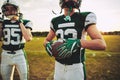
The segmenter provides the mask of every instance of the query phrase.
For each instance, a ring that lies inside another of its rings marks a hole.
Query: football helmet
[[[4,1],[4,2],[1,8],[2,10],[3,15],[4,15],[8,18],[10,18],[14,16],[19,14],[20,12],[18,4],[14,1],[12,0],[8,0]],[[5,6],[13,6],[9,8]],[[13,11],[15,12],[12,12]]]
[[[68,8],[72,8],[70,7],[75,8],[79,9],[78,8],[80,7],[82,0],[77,0],[77,2],[76,2],[73,0],[68,0],[66,3],[65,0],[60,0],[59,3],[60,7],[63,8],[67,7]]]

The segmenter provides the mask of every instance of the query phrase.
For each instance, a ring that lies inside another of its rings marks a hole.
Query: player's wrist
[[[52,41],[48,41],[45,45],[45,46],[50,45],[54,42]]]

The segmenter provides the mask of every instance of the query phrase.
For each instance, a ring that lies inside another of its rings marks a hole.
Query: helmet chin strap
[[[66,21],[71,21],[70,13],[71,13],[73,8],[71,6],[68,11],[68,13],[66,17],[63,19]]]

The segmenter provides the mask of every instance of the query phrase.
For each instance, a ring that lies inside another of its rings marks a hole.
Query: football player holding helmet
[[[3,21],[2,22],[2,32],[3,38],[2,43],[3,41],[2,47],[3,51],[2,49],[1,60],[1,73],[3,80],[10,80],[11,74],[12,69],[13,65],[17,68],[18,72],[19,72],[20,80],[28,80],[28,63],[27,63],[25,54],[24,47],[26,41],[30,41],[32,38],[31,29],[32,31],[32,26],[33,26],[31,21],[29,20],[23,19],[23,17],[21,13],[20,12],[19,5],[15,2],[12,0],[8,0],[4,2],[1,8],[2,9],[2,13],[4,17]]]
[[[51,53],[52,56],[52,47],[50,47],[52,44],[49,43],[54,39],[54,37],[57,37],[58,41],[59,39],[63,39],[64,41],[64,43],[56,48],[58,51],[59,52],[58,55],[60,58],[54,56],[56,61],[55,62],[55,67],[54,80],[86,80],[85,63],[84,65],[85,59],[85,48],[93,50],[103,50],[106,48],[106,44],[103,38],[96,27],[96,15],[92,12],[80,12],[80,9],[79,12],[75,12],[75,9],[79,9],[80,5],[81,7],[81,1],[83,0],[59,0],[60,7],[64,10],[64,14],[53,18],[51,21],[50,28],[51,28],[48,35],[47,36],[44,42],[44,45],[48,53]],[[92,40],[86,40],[87,32],[91,39]],[[48,45],[49,44],[49,47]]]

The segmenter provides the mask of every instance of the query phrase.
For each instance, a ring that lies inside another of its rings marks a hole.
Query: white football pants
[[[79,63],[71,65],[65,65],[60,63],[56,61],[55,63],[55,67],[54,80],[84,80],[84,73],[83,64],[81,63]]]
[[[10,51],[4,50],[2,51],[1,58],[1,73],[3,80],[12,80],[10,78],[14,76],[11,76],[12,68],[14,64],[15,66],[18,71],[20,78],[20,80],[28,80],[28,67],[24,52],[22,49],[20,50],[13,51],[17,54],[9,54]]]

